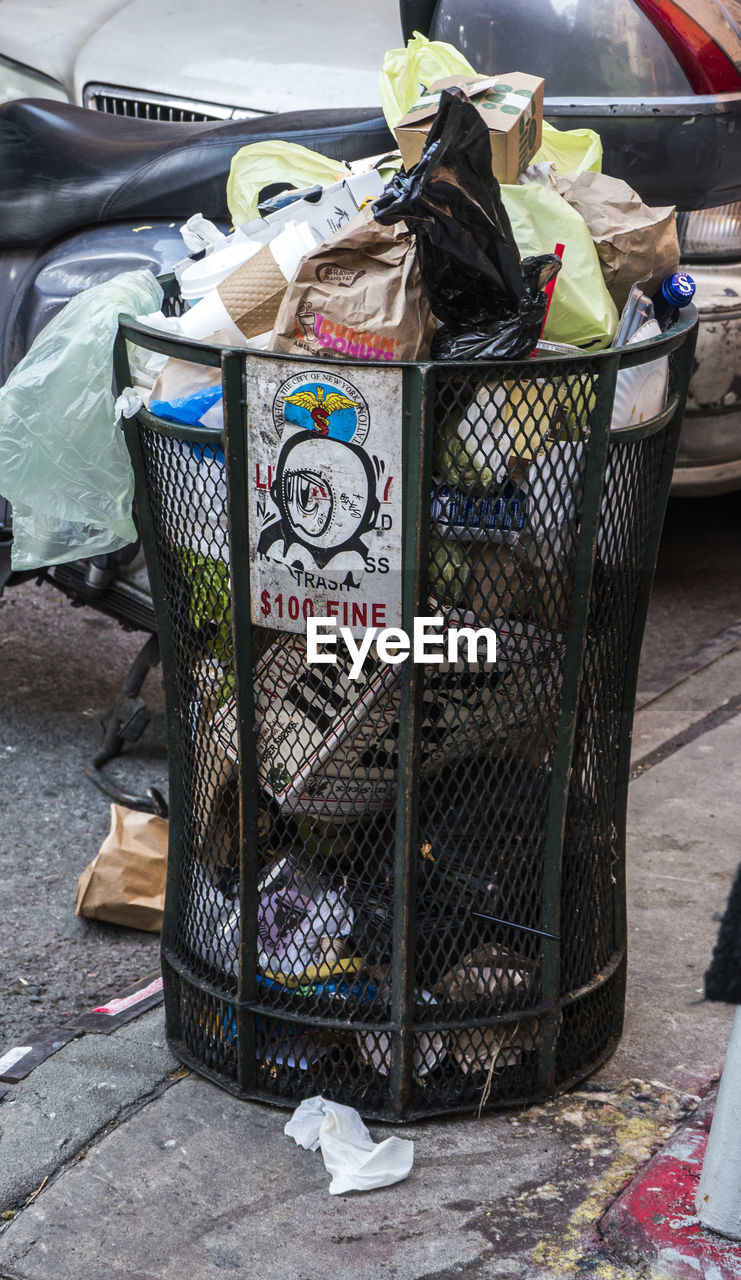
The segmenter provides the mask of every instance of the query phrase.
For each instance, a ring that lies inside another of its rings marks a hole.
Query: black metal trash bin
[[[118,384],[129,383],[125,340],[221,370],[226,432],[174,425],[141,410],[125,427],[137,478],[137,507],[157,609],[167,699],[170,766],[170,853],[162,952],[168,1037],[180,1059],[239,1095],[287,1105],[320,1093],[387,1120],[532,1102],[566,1088],[595,1069],[614,1049],[622,1027],[626,953],[624,835],[633,703],[642,633],[694,348],[696,318],[691,310],[663,338],[628,349],[507,363],[397,365],[278,357],[166,339],[136,323],[122,322],[117,351]],[[415,617],[441,618],[440,629],[488,627],[497,637],[497,663],[443,653],[443,662],[387,663],[372,649],[356,682],[341,640],[335,665],[307,662],[305,629],[311,614],[335,617],[339,625],[400,627],[412,637]],[[666,408],[641,424],[617,429],[646,363],[668,379]]]

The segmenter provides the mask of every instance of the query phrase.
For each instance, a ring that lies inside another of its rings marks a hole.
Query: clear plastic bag
[[[137,540],[132,514],[134,476],[123,436],[116,423],[112,385],[112,353],[120,314],[135,315],[158,309],[163,291],[148,268],[123,274],[78,294],[46,326],[0,390],[0,471],[3,495],[13,504],[12,568],[24,570],[114,551]]]

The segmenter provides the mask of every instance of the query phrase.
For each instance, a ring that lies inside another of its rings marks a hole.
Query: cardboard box
[[[541,144],[544,91],[544,82],[542,78],[517,72],[490,77],[465,78],[461,75],[436,81],[398,124],[395,132],[406,170],[419,161],[444,88],[459,87],[466,92],[489,129],[492,155],[492,171],[501,183],[515,183]]]

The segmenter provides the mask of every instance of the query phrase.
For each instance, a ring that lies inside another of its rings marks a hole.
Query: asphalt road
[[[741,491],[712,498],[672,498],[668,505],[644,639],[639,676],[639,688],[649,682],[658,670],[741,619]]]
[[[159,936],[74,917],[77,878],[96,853],[109,828],[109,800],[84,777],[84,764],[98,749],[97,713],[112,703],[142,639],[90,610],[74,608],[56,589],[31,583],[9,590],[0,601],[0,754],[2,777],[0,848],[3,918],[0,934],[0,1048],[18,1043],[31,1028],[59,1023],[112,995],[158,965]],[[119,776],[132,786],[166,785],[165,736],[160,683],[150,676],[147,687],[155,708],[154,720]]]
[[[53,587],[28,584],[0,598],[0,757],[2,764],[0,847],[3,923],[0,933],[0,1050],[23,1041],[23,1035],[46,1024],[58,1024],[112,996],[158,964],[158,936],[75,918],[74,909],[77,878],[96,853],[109,828],[109,802],[83,775],[84,764],[97,750],[97,714],[112,702],[143,637],[124,633],[116,624],[87,609],[74,609]],[[640,681],[644,685],[686,652],[741,619],[741,493],[713,499],[671,501],[665,528],[644,645]],[[143,738],[113,771],[128,788],[145,790],[152,783],[166,790],[164,711],[159,680],[153,674],[144,689],[154,717]]]

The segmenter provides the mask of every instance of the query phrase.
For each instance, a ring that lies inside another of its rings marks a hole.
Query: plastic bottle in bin
[[[689,274],[682,272],[677,272],[663,280],[660,287],[653,297],[654,315],[662,331],[668,329],[676,320],[681,309],[692,302],[695,292],[695,281]]]
[[[433,486],[431,496],[431,518],[436,529],[443,534],[454,534],[465,540],[504,540],[509,535],[514,536],[525,527],[527,505],[523,494],[511,484],[504,485],[496,494],[477,496],[444,483]]]

